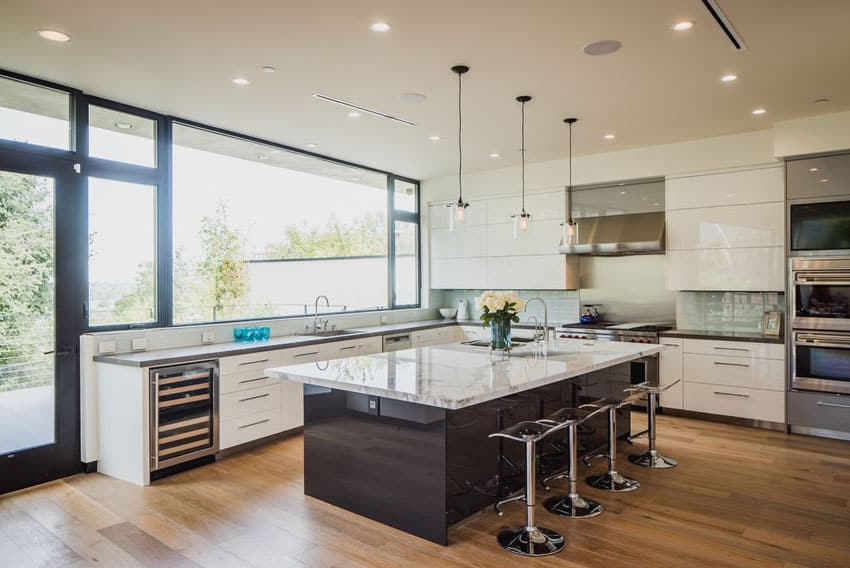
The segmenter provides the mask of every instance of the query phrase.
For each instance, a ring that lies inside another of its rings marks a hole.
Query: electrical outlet
[[[116,343],[113,339],[109,341],[102,341],[98,343],[98,354],[105,354],[114,353],[116,349]]]
[[[146,338],[135,338],[131,340],[131,351],[142,351],[146,350],[147,346],[147,342]]]
[[[206,344],[213,343],[215,340],[215,333],[212,331],[206,331],[202,332],[202,343]]]

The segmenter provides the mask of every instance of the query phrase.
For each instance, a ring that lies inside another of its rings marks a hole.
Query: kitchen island
[[[534,420],[563,407],[573,407],[604,396],[620,396],[631,381],[632,363],[663,350],[659,345],[563,340],[552,341],[545,355],[529,345],[515,350],[510,358],[490,354],[489,349],[451,344],[270,369],[266,372],[275,377],[304,384],[304,493],[442,545],[448,544],[448,527],[521,487],[524,482],[524,449],[518,444],[505,444],[487,435],[522,420]],[[580,452],[590,451],[606,442],[605,417],[588,424],[579,438]],[[552,447],[541,453],[541,468],[549,472],[565,465],[565,453]],[[628,409],[623,409],[621,436],[628,432]]]

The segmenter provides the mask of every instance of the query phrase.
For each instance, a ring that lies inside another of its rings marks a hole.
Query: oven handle
[[[830,407],[843,408],[850,409],[850,405],[846,405],[828,402],[823,402],[825,401],[818,400],[815,405],[822,406]]]
[[[843,349],[850,349],[850,339],[846,340],[833,336],[805,335],[801,334],[796,336],[795,345],[798,346],[806,346],[829,347]]]
[[[820,272],[816,273],[808,272],[798,272],[794,274],[794,284],[801,284],[824,285],[850,285],[850,272],[838,271],[840,272]]]

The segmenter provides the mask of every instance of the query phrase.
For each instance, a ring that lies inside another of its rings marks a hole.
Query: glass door
[[[78,346],[82,312],[79,300],[79,242],[82,225],[76,222],[73,164],[65,160],[25,157],[0,152],[0,493],[69,475],[79,470],[79,415]]]

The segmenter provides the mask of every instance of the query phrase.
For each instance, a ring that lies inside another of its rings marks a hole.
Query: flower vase
[[[491,350],[502,350],[506,351],[510,349],[511,345],[511,320],[505,320],[497,321],[495,320],[490,323],[491,337]]]

